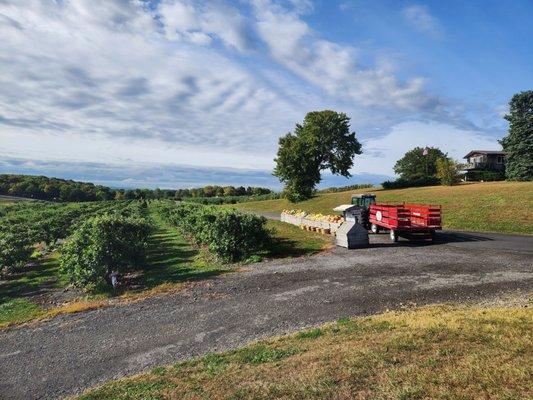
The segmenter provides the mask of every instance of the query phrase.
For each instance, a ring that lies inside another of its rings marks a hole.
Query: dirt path
[[[145,371],[151,367],[211,352],[233,348],[260,337],[279,334],[347,316],[365,315],[411,303],[422,304],[445,301],[488,299],[503,293],[532,291],[533,287],[533,238],[524,238],[527,249],[508,251],[478,245],[489,240],[450,242],[427,246],[402,243],[390,245],[387,235],[372,236],[373,248],[351,251],[340,248],[312,257],[263,263],[250,266],[244,273],[223,275],[198,283],[185,292],[151,299],[132,304],[59,317],[33,327],[22,327],[0,332],[0,395],[7,399],[53,398],[76,393],[110,379]]]

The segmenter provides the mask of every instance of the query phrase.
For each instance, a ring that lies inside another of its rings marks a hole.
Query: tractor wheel
[[[436,240],[436,232],[437,231],[434,230],[430,231],[430,238],[431,242],[435,242]]]
[[[393,242],[397,242],[398,240],[398,236],[396,231],[392,229],[390,231],[390,240]]]
[[[371,232],[375,234],[378,234],[379,232],[379,226],[378,226],[375,224],[371,224]]]

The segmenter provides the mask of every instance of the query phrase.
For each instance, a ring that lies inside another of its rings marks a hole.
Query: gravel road
[[[456,233],[440,234],[438,243],[431,245],[419,245],[402,242],[390,244],[386,234],[371,236],[372,248],[351,251],[339,248],[311,257],[266,262],[249,266],[244,272],[229,274],[198,283],[181,293],[153,298],[137,303],[58,317],[34,326],[14,328],[0,332],[0,397],[7,399],[31,399],[54,398],[75,394],[111,379],[148,370],[155,365],[165,364],[211,352],[226,350],[265,336],[281,334],[347,316],[361,316],[410,303],[423,304],[439,302],[487,299],[509,292],[530,292],[533,287],[533,237]]]

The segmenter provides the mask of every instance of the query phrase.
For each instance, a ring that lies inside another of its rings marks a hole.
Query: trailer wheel
[[[378,226],[375,224],[371,224],[371,232],[375,234],[378,234],[379,232],[379,226]]]
[[[390,240],[393,242],[397,242],[398,240],[398,236],[396,231],[392,229],[390,231]]]
[[[430,238],[431,242],[435,242],[436,238],[436,232],[437,231],[434,230],[430,231]]]

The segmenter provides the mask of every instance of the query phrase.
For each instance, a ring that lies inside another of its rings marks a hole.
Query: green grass
[[[532,336],[533,328],[533,311],[529,308],[481,308],[442,306],[434,306],[356,319],[343,319],[335,323],[289,336],[264,340],[234,351],[220,354],[211,354],[198,359],[156,368],[150,373],[111,382],[78,397],[85,400],[110,399],[292,399],[494,399],[524,399],[533,397],[531,360],[533,356]]]
[[[176,229],[165,224],[154,214],[154,219],[156,223],[156,229],[150,240],[148,254],[146,261],[140,270],[142,274],[140,281],[143,289],[151,289],[163,284],[171,284],[208,278],[231,270],[231,267],[223,265],[208,254],[203,250],[196,247],[189,243]]]
[[[252,211],[269,211],[280,212],[284,209],[301,209],[306,211],[333,214],[332,209],[341,204],[350,203],[350,196],[355,193],[369,192],[377,194],[377,201],[390,202],[409,202],[439,204],[443,206],[443,224],[445,228],[465,230],[510,233],[520,233],[533,234],[533,182],[489,182],[463,184],[451,187],[438,186],[392,190],[367,189],[318,195],[312,199],[296,204],[292,204],[285,199],[235,204],[236,208]]]
[[[332,246],[332,237],[328,235],[323,235],[313,232],[302,230],[295,226],[277,221],[270,220],[266,223],[268,228],[274,229],[273,242],[267,251],[265,256],[273,258],[296,257],[306,255],[310,255],[319,252]]]
[[[16,298],[18,299],[13,299],[0,303],[0,325],[6,323],[17,323],[26,321],[40,316],[44,311],[39,305],[24,298]]]

